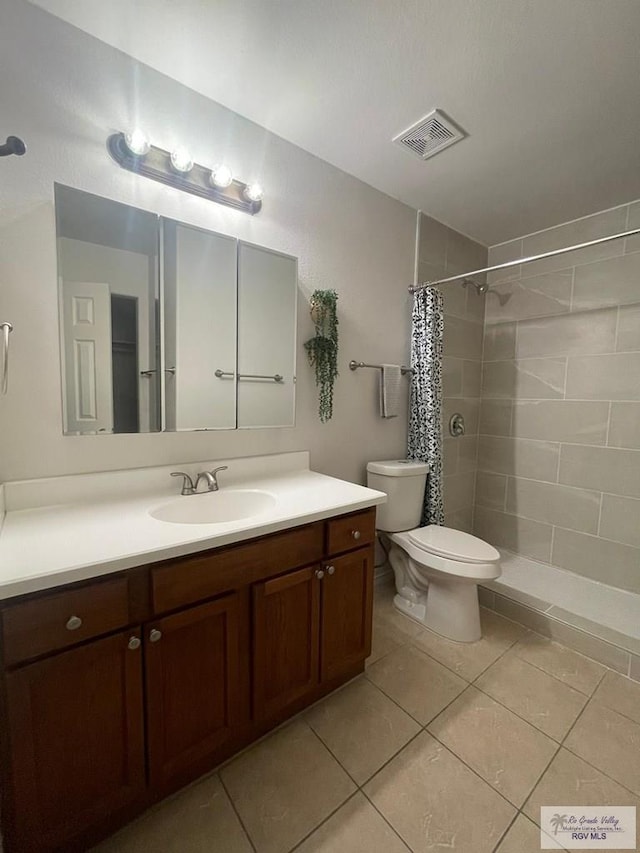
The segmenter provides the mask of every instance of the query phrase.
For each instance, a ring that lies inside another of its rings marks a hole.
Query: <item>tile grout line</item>
[[[254,853],[257,853],[257,849],[245,825],[233,799],[230,794],[224,782],[220,773],[216,773],[226,796],[229,801],[241,827]]]

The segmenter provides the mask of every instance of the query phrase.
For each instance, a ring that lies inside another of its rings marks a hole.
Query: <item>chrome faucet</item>
[[[207,484],[207,492],[214,492],[219,490],[219,486],[217,480],[217,473],[223,470],[227,470],[228,466],[221,466],[210,472],[206,471],[198,473],[195,485],[195,490],[197,493],[198,486],[201,479],[205,480]]]
[[[207,484],[207,492],[214,492],[219,490],[219,486],[217,480],[217,473],[223,470],[227,470],[228,466],[221,466],[210,472],[206,471],[198,473],[194,483],[190,475],[184,472],[172,472],[170,476],[175,477],[182,476],[183,480],[181,495],[186,496],[198,494],[197,490],[201,479],[205,480]]]

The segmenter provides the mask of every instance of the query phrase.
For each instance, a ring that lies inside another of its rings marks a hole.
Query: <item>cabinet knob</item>
[[[329,575],[333,575],[335,572],[335,566],[333,565],[329,565],[325,567],[326,569],[326,571]]]
[[[66,629],[70,631],[74,631],[78,629],[82,626],[82,619],[76,615],[72,615],[68,620],[66,624]]]
[[[139,648],[141,644],[141,639],[136,636],[131,636],[128,642],[128,650],[135,650]]]
[[[359,530],[351,530],[351,534],[354,540],[358,540],[361,538],[361,534]]]
[[[318,580],[322,580],[324,577],[325,573],[323,569],[318,569],[315,571],[315,575]]]
[[[150,642],[155,643],[160,640],[162,636],[162,632],[155,628],[150,631],[149,638]]]

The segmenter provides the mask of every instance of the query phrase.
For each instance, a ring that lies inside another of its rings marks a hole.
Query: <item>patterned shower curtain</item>
[[[411,352],[411,366],[413,370],[410,405],[408,445],[408,458],[428,462],[430,467],[425,494],[421,525],[444,524],[444,509],[442,491],[442,431],[441,420],[442,398],[442,361],[444,326],[443,301],[442,293],[435,288],[429,287],[415,292],[412,317]]]

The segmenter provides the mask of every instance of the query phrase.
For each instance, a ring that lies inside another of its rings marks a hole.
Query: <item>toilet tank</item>
[[[429,467],[427,463],[407,459],[403,460],[377,461],[367,464],[367,486],[386,493],[388,497],[387,503],[377,507],[376,527],[382,531],[393,532],[410,530],[418,526],[421,519],[425,488]]]

